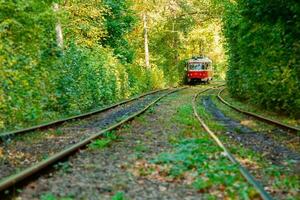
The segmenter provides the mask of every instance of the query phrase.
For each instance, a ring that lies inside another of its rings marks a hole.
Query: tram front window
[[[189,67],[190,70],[203,70],[205,68],[204,64],[200,63],[192,63],[194,64],[190,64]]]

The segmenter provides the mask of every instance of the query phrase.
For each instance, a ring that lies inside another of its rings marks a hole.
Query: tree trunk
[[[179,61],[178,46],[178,41],[176,36],[177,32],[175,30],[175,24],[176,16],[172,26],[173,42],[173,47],[175,52],[174,57],[174,62],[175,66],[177,65]]]
[[[144,28],[144,39],[145,55],[145,63],[147,68],[150,68],[149,53],[148,40],[147,25],[147,16],[145,12],[143,16]]]
[[[55,28],[56,34],[56,38],[57,46],[61,48],[62,50],[63,48],[63,38],[62,29],[60,21],[58,21]],[[54,12],[58,12],[59,10],[59,5],[56,3],[54,3],[53,8]]]
[[[199,40],[199,54],[200,56],[204,56],[204,43],[203,45],[204,41],[203,40]]]

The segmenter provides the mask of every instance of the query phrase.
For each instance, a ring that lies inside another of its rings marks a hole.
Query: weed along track
[[[283,123],[266,117],[256,114],[255,113],[243,110],[229,103],[225,100],[224,99],[221,95],[225,88],[225,87],[219,91],[217,96],[220,101],[224,104],[228,106],[236,111],[244,114],[255,118],[259,120],[263,121],[281,128],[283,129],[297,134],[298,133],[300,133],[300,128],[298,127],[293,126],[289,125]]]
[[[8,132],[0,133],[0,136],[1,142],[4,141],[10,140],[15,137],[15,136],[34,131],[48,129],[48,128],[57,127],[57,126],[62,124],[68,122],[81,119],[85,119],[97,114],[102,113],[106,111],[108,111],[122,105],[130,103],[134,101],[145,97],[156,93],[165,91],[167,89],[162,89],[164,90],[157,90],[142,94],[127,100],[122,101],[118,103],[102,108],[93,110],[93,111],[74,116],[66,118],[61,119],[54,121],[42,124],[27,128]]]
[[[120,199],[185,199],[193,200],[215,198],[222,199],[240,197],[258,198],[257,194],[252,186],[248,184],[236,170],[235,166],[230,163],[222,154],[219,149],[207,135],[203,133],[193,114],[191,99],[199,89],[195,87],[191,87],[168,96],[146,112],[115,131],[106,138],[96,140],[90,144],[88,148],[83,149],[63,163],[52,173],[41,176],[24,187],[14,196],[24,199],[59,199],[63,198],[74,199],[116,199],[116,196]],[[200,86],[206,89],[207,86]]]
[[[0,200],[216,200],[260,200],[265,199],[300,200],[300,47],[300,0],[275,1],[255,0],[80,0],[73,1],[48,0],[0,0]]]
[[[61,150],[59,150],[30,166],[23,165],[20,172],[1,181],[0,186],[3,198],[12,199],[74,199],[101,199],[105,200],[118,199],[135,199],[140,200],[149,199],[180,200],[217,199],[279,199],[294,198],[298,193],[299,183],[288,165],[273,166],[264,156],[257,156],[256,152],[229,137],[222,121],[216,120],[204,101],[209,93],[217,102],[216,91],[221,85],[213,82],[212,84],[162,91],[116,108],[108,112],[91,116],[86,119],[60,125],[58,130],[53,130],[58,137],[70,139],[71,133],[79,139],[74,143],[70,143]],[[27,144],[27,139],[17,135],[8,145],[17,142]],[[32,143],[39,140],[39,135]],[[201,127],[205,126],[208,132]],[[44,130],[46,135],[48,130]],[[44,168],[43,172],[39,173]]]
[[[252,177],[249,172],[264,186],[254,186],[259,190],[262,197],[266,199],[270,198],[266,191],[277,199],[284,199],[288,197],[292,199],[299,194],[299,165],[300,161],[299,140],[298,135],[290,132],[291,130],[277,128],[274,124],[270,125],[248,117],[242,114],[237,113],[222,103],[217,100],[218,90],[212,88],[198,93],[194,99],[194,111],[196,116],[204,128],[215,140],[232,162],[236,163],[240,167],[240,171],[244,174],[245,178],[254,185],[258,184]],[[289,145],[289,141],[293,141],[294,146]],[[228,151],[233,152],[233,154],[229,153]]]
[[[225,116],[223,112],[219,110],[215,104],[210,96],[206,96],[202,98],[202,103],[209,113],[211,113],[215,120],[223,124],[226,129],[226,134],[231,138],[237,142],[248,148],[250,148],[257,152],[264,153],[265,157],[269,159],[272,163],[284,165],[287,160],[292,160],[298,163],[300,162],[300,154],[293,150],[288,148],[281,142],[276,140],[274,137],[277,134],[281,134],[281,137],[286,136],[288,141],[293,140],[298,136],[293,135],[291,136],[282,130],[276,128],[269,131],[260,131],[254,130],[227,116]]]
[[[164,97],[170,94],[178,91],[183,88],[179,89],[172,89],[159,91],[147,94],[113,107],[102,112],[92,115],[85,119],[71,122],[47,129],[41,131],[37,131],[17,136],[13,140],[3,141],[1,147],[0,174],[1,178],[0,185],[0,192],[11,186],[25,179],[30,176],[35,174],[48,166],[66,157],[72,153],[88,144],[92,140],[121,125],[127,121],[142,113]]]
[[[209,88],[209,89],[202,91],[195,95],[193,99],[193,107],[194,113],[196,117],[201,124],[201,125],[210,135],[215,141],[218,145],[223,151],[225,155],[229,158],[230,161],[238,167],[240,171],[248,182],[254,186],[255,188],[259,193],[262,199],[267,200],[273,199],[272,198],[264,189],[253,177],[248,170],[241,165],[237,160],[229,151],[224,145],[214,132],[213,133],[205,123],[203,119],[201,119],[197,111],[196,105],[197,97],[198,97],[200,93],[207,92],[205,91],[209,90],[213,88]]]
[[[300,141],[299,134],[296,132],[300,130],[297,126],[291,126],[247,111],[242,110],[230,104],[221,97],[221,92],[225,90],[223,88],[217,92],[217,98],[213,98],[213,96],[207,96],[202,99],[202,103],[215,119],[222,123],[227,128],[226,134],[246,147],[251,148],[255,151],[262,153],[267,158],[274,163],[284,165],[291,161],[295,168],[300,164]],[[217,99],[224,105],[229,107],[229,109],[233,109],[233,112],[241,113],[241,119],[232,115],[232,117],[226,116],[230,111],[226,109],[220,110],[218,107],[222,108],[222,105],[215,101]],[[255,123],[258,125],[250,125]]]

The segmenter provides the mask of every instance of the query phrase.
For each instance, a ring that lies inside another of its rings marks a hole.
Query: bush
[[[236,97],[273,110],[282,111],[289,115],[300,116],[300,109],[299,105],[300,95],[300,61],[299,57],[300,37],[300,3],[295,1],[284,2],[280,1],[270,2],[259,0],[254,2],[249,0],[240,0],[235,3],[228,3],[227,10],[224,20],[224,32],[227,40],[228,58],[229,63],[227,77],[227,82],[230,93]]]
[[[162,71],[156,68],[147,70],[141,66],[132,63],[133,55],[132,49],[123,48],[123,44],[129,44],[124,35],[129,32],[134,24],[134,18],[129,9],[129,3],[125,0],[120,4],[110,1],[99,2],[95,1],[67,1],[61,8],[61,13],[53,13],[52,8],[52,1],[28,0],[30,1],[0,1],[0,123],[0,131],[19,128],[83,112],[112,103],[136,94],[158,88],[164,87],[164,77]],[[62,24],[64,35],[64,49],[59,49],[56,44],[55,26],[59,20]],[[115,25],[124,21],[128,24],[115,36],[109,37],[105,34],[121,27]],[[120,6],[111,15],[107,13],[116,5]],[[106,42],[104,47],[102,43],[106,37]],[[115,49],[113,44],[118,44]]]

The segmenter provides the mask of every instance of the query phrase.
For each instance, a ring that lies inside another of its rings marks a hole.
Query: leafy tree
[[[128,65],[134,58],[134,51],[130,49],[126,37],[134,27],[135,17],[130,11],[131,4],[127,1],[94,1],[90,0],[44,1],[35,0],[7,1],[1,0],[0,5],[0,112],[0,130],[5,130],[23,127],[59,118],[63,116],[79,113],[125,98],[135,94],[159,87],[157,75],[160,74],[155,71],[146,72],[141,66],[134,64]],[[61,25],[64,39],[64,50],[57,47],[55,27],[59,21]],[[54,2],[59,4],[59,10],[55,12],[53,8]]]
[[[136,20],[134,15],[127,0],[105,0],[102,2],[108,7],[108,12],[104,16],[105,20],[105,24],[107,32],[107,36],[102,39],[102,45],[109,46],[114,49],[114,54],[124,63],[132,63],[134,58],[134,51],[130,44],[125,38],[126,34],[128,34],[133,29]]]
[[[216,63],[222,63],[224,59],[221,53],[214,50],[216,46],[220,47],[221,41],[215,42],[216,35],[220,35],[220,29],[213,29],[220,26],[219,18],[216,5],[213,0],[208,1],[202,0],[162,0],[158,1],[130,0],[105,0],[101,1],[85,0],[49,0],[45,1],[35,0],[0,0],[0,130],[15,129],[83,112],[143,92],[156,88],[161,88],[166,86],[179,85],[182,81],[184,73],[184,61],[193,54],[199,41],[203,41],[203,47],[207,55],[215,57]],[[151,67],[145,69],[144,30],[144,15],[147,16],[147,28],[148,32]],[[60,25],[63,39],[63,46],[55,40],[58,33],[54,30]],[[219,33],[213,35],[212,30]],[[59,9],[54,9],[56,3]]]
[[[36,120],[51,100],[51,89],[55,84],[53,80],[57,73],[55,66],[56,60],[59,55],[56,49],[55,36],[54,25],[56,20],[51,7],[52,1],[40,1],[28,0],[14,1],[11,0],[7,1],[0,1],[0,86],[0,128],[4,128],[7,123],[13,123],[21,120],[26,122]]]
[[[245,0],[240,0],[235,3],[227,3],[226,15],[224,17],[224,31],[228,45],[227,44],[229,63],[229,68],[227,76],[229,90],[233,96],[246,100],[273,110],[282,111],[296,116],[300,114],[300,66],[299,55],[300,37],[299,25],[300,3],[295,1],[290,1],[286,2],[280,1],[267,1],[259,0],[255,1]]]

